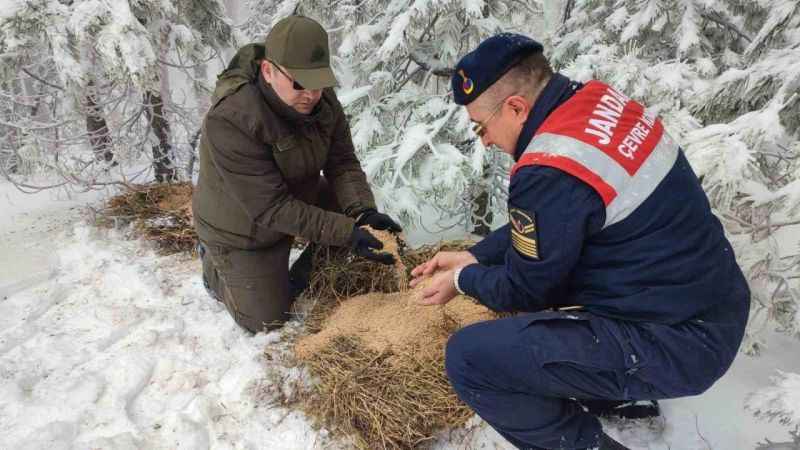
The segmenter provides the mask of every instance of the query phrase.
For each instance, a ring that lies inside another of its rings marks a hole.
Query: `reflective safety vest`
[[[512,170],[512,177],[520,168],[531,165],[550,166],[571,174],[589,185],[598,193],[605,205],[606,213],[604,229],[625,219],[651,195],[673,167],[679,154],[679,147],[664,129],[662,122],[652,111],[606,84],[598,81],[590,81],[571,98],[554,111],[543,123]]]

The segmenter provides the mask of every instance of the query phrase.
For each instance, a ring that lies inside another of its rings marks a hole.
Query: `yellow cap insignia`
[[[458,71],[459,75],[463,78],[462,85],[462,89],[464,93],[468,95],[473,92],[474,88],[474,84],[472,80],[466,76],[463,70],[463,69]]]
[[[509,208],[509,218],[511,225],[511,240],[513,248],[522,255],[534,259],[539,259],[538,248],[538,232],[535,219],[535,214],[526,212],[516,208]]]

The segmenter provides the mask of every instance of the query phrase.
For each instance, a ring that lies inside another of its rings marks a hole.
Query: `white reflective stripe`
[[[624,220],[639,206],[645,201],[663,179],[675,163],[678,153],[678,147],[664,129],[662,137],[654,149],[632,178],[621,165],[600,149],[572,137],[550,133],[543,133],[532,140],[524,153],[540,153],[557,155],[572,159],[596,174],[616,191],[617,195],[606,207],[606,218],[604,228]]]
[[[602,180],[615,189],[619,195],[630,177],[623,167],[598,148],[571,137],[552,133],[542,133],[532,140],[524,153],[539,153],[552,154],[567,157],[579,163],[599,176]]]
[[[619,195],[606,207],[606,219],[604,228],[624,220],[649,197],[673,167],[677,159],[678,153],[678,146],[668,134],[665,129],[661,138],[656,146],[633,177],[628,177],[628,181],[622,190],[618,191]]]

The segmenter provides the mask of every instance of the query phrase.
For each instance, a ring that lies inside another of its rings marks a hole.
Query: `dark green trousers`
[[[201,252],[203,275],[211,295],[224,304],[237,324],[253,333],[280,327],[290,318],[289,312],[302,280],[293,279],[290,284],[289,255],[295,237],[289,236],[267,247],[261,247],[249,237],[235,235],[214,228],[195,217],[195,225],[202,248]],[[320,195],[315,204],[329,210],[340,211],[337,202],[326,182],[321,178]],[[310,271],[310,253],[306,253],[292,268],[293,273]],[[301,261],[309,266],[297,268]]]
[[[203,271],[209,289],[218,300],[224,303],[227,309],[237,324],[253,333],[278,327],[288,320],[293,299],[290,293],[288,269],[289,253],[293,239],[288,238],[267,249],[244,250],[217,244],[201,242],[206,251],[203,257]]]

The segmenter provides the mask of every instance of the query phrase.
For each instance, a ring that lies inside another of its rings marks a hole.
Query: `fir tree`
[[[2,73],[3,100],[14,113],[5,116],[3,125],[19,138],[4,150],[42,169],[62,174],[68,182],[89,186],[98,184],[111,162],[134,161],[149,153],[157,181],[169,181],[174,177],[175,144],[188,141],[198,127],[200,114],[192,109],[194,96],[208,97],[207,76],[202,72],[202,83],[195,83],[193,92],[175,92],[170,84],[170,77],[182,71],[190,77],[233,38],[218,0],[165,2],[153,1],[108,2],[93,0],[62,2],[33,0],[15,3],[0,19],[0,51],[9,65]],[[40,110],[14,108],[10,104],[32,102],[51,104],[49,117],[43,117]],[[22,151],[32,147],[23,145],[20,136],[33,141],[33,151],[23,155]],[[85,158],[86,149],[91,149],[94,158]]]

